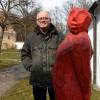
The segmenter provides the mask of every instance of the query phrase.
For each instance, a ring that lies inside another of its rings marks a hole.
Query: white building
[[[93,22],[91,26],[93,27],[90,27],[89,34],[91,39],[94,52],[91,64],[92,65],[93,79],[93,84],[94,84],[100,87],[100,0],[96,1],[95,1],[91,7],[90,10],[91,14],[92,12],[93,18]]]

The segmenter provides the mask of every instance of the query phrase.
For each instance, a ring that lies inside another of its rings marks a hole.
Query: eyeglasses
[[[44,20],[48,20],[50,18],[46,17],[42,17],[37,19],[39,21]]]

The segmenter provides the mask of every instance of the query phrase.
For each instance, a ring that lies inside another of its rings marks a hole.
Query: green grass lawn
[[[22,80],[13,87],[8,91],[6,92],[4,96],[0,97],[0,100],[33,100],[32,92],[31,88],[32,89],[30,85],[29,84],[28,79],[24,79]],[[10,50],[4,50],[1,52],[0,59],[0,68],[9,67],[19,63],[20,59],[20,51],[12,49]],[[92,94],[91,100],[100,100],[100,91],[97,91],[93,89]],[[49,100],[48,94],[47,96],[47,100]],[[13,59],[11,60],[6,60],[8,59]]]
[[[32,94],[32,90],[30,89],[32,89],[30,85],[29,84],[28,79],[24,79],[22,80],[18,83],[12,88],[8,91],[7,91],[3,97],[2,96],[2,100],[34,100]],[[92,93],[93,91],[92,95],[91,100],[100,100],[100,91],[93,90]],[[49,100],[48,93],[47,95],[47,100]]]
[[[13,87],[8,91],[7,90],[7,94],[6,92],[5,94],[2,98],[2,100],[33,100],[31,86],[29,84],[28,80],[26,79],[24,79],[22,80]]]
[[[94,89],[93,88],[91,100],[100,100],[100,91],[98,91]]]
[[[2,50],[0,56],[0,68],[4,68],[12,66],[19,63],[20,61],[20,51],[19,51],[15,49],[10,49],[8,50]]]
[[[31,85],[29,83],[28,79],[24,79],[22,80],[13,87],[8,91],[6,92],[4,96],[0,97],[3,99],[1,100],[35,100],[33,98]],[[47,100],[49,100],[48,94],[47,96]]]

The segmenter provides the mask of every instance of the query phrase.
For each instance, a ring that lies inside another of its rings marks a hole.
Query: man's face
[[[48,28],[50,24],[51,21],[50,18],[49,14],[46,12],[42,12],[44,11],[40,12],[37,14],[37,25],[42,29]]]

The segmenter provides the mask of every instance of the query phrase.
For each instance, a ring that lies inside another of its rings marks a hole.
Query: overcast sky
[[[60,6],[62,5],[64,1],[69,1],[67,0],[37,0],[38,3],[41,3],[43,8],[47,10],[52,9],[56,6],[62,7]],[[77,0],[68,0],[74,2]],[[93,0],[91,1],[95,1],[97,0]]]
[[[62,7],[60,6],[62,5],[64,1],[68,1],[66,0],[38,0],[38,2],[42,4],[43,8],[47,10],[52,9],[56,6]]]

